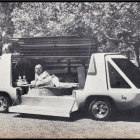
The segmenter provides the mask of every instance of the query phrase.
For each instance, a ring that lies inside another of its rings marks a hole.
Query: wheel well
[[[85,106],[86,110],[88,110],[89,106],[91,103],[92,102],[95,100],[98,100],[96,99],[101,100],[108,101],[109,102],[111,106],[116,107],[114,101],[111,97],[107,96],[90,96],[86,99]]]
[[[12,101],[11,98],[7,92],[0,92],[0,95],[7,96],[10,102],[10,105],[12,105]]]

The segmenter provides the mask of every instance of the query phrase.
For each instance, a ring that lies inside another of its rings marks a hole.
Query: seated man
[[[35,66],[35,80],[33,81],[31,81],[31,85],[34,86],[44,86],[53,87],[53,83],[52,78],[47,71],[44,71],[43,73],[43,69],[41,65],[39,64]]]

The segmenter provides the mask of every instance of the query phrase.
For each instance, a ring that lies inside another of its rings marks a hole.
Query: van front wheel
[[[10,103],[8,97],[1,95],[0,96],[0,113],[8,112],[8,110]]]
[[[92,102],[89,107],[89,114],[92,119],[99,120],[107,120],[109,117],[111,113],[111,105],[106,101],[100,100],[96,100]]]

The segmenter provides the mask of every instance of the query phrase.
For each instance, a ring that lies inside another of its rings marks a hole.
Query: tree
[[[68,35],[77,34],[81,35],[88,34],[86,30],[91,31],[87,28],[89,23],[88,22],[90,17],[89,17],[87,12],[84,12],[83,7],[87,7],[83,4],[85,3],[75,2],[50,2],[38,2],[32,3],[34,2],[28,3],[24,2],[21,6],[21,8],[15,8],[11,15],[12,15],[12,19],[16,28],[15,31],[15,36],[33,36],[52,35]]]
[[[2,32],[3,36],[6,34],[10,36],[13,36],[14,32],[14,27],[13,23],[11,19],[11,13],[15,7],[19,7],[18,8],[20,7],[22,3],[20,2],[0,2],[0,25],[1,29],[0,27],[0,32]]]
[[[137,66],[140,66],[138,61],[139,57],[139,52],[138,50],[140,42],[138,30],[139,26],[138,22],[140,19],[139,15],[140,13],[140,4],[137,2],[101,2],[103,3],[95,2],[23,2],[20,7],[15,7],[11,15],[14,23],[15,28],[14,37],[28,36],[61,35],[73,35],[77,34],[81,36],[86,36],[97,39],[99,47],[99,51],[104,52],[122,52],[127,50],[130,51],[134,51],[136,55]]]
[[[130,3],[120,2],[107,2],[105,3],[95,3],[94,7],[95,7],[96,11],[95,9],[94,18],[95,26],[93,27],[94,31],[96,30],[99,42],[101,43],[100,51],[118,51],[120,52],[126,50],[130,50],[135,52],[136,56],[136,60],[139,60],[138,59],[139,55],[139,51],[137,51],[139,46],[139,36],[137,32],[137,21],[139,21],[139,17],[140,9],[139,11],[140,6],[139,3],[135,2],[136,3],[128,2]],[[139,62],[137,61],[137,67],[138,65],[139,67]],[[110,48],[109,46],[110,44]]]

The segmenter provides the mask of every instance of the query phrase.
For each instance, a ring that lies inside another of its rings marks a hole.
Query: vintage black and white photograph
[[[140,138],[140,46],[140,2],[48,2],[10,2],[1,2],[0,3],[0,138],[17,139],[54,139],[74,138],[90,139],[111,138],[109,139],[120,138]]]

